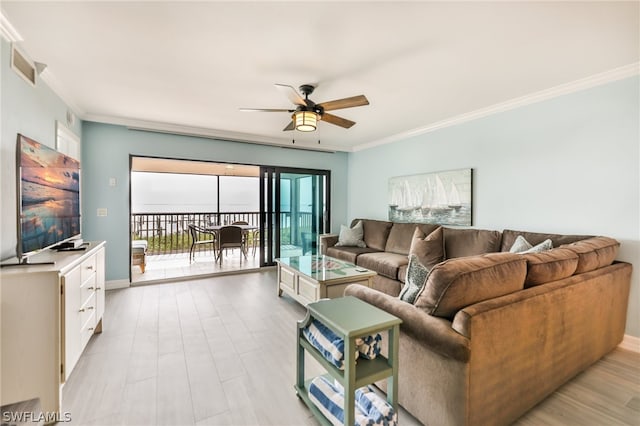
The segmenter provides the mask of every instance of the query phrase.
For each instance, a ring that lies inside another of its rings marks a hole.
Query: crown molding
[[[37,75],[37,79],[45,82],[50,89],[78,116],[82,116],[84,112],[73,99],[69,93],[53,74],[45,64],[45,69]],[[13,43],[17,43],[23,41],[23,39],[0,9],[0,35],[8,41]],[[19,49],[29,56],[27,51],[26,53],[22,47]]]
[[[81,118],[84,116],[85,112],[73,98],[69,92],[65,87],[55,76],[47,67],[39,76],[39,79],[46,83],[49,88],[75,113],[75,115]]]
[[[346,149],[328,145],[314,145],[302,143],[292,144],[291,139],[277,138],[247,133],[229,131],[190,126],[133,119],[117,117],[86,114],[81,117],[82,120],[123,126],[131,130],[202,138],[270,146],[301,150],[334,153],[337,151],[343,151]]]
[[[17,31],[9,21],[0,9],[0,35],[4,38],[9,42],[19,42],[24,40]]]
[[[594,87],[640,74],[640,61],[568,83],[560,85],[507,101],[420,127],[353,147],[350,152],[355,152],[400,141],[406,139],[488,116],[513,109]]]

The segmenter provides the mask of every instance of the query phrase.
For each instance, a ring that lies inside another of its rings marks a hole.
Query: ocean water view
[[[80,209],[78,195],[76,191],[60,189],[28,182],[22,182],[24,192],[20,219],[21,225],[21,234],[22,252],[27,253],[56,243],[70,236],[80,234]]]

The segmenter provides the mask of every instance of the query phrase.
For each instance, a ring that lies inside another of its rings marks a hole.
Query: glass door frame
[[[260,166],[260,267],[275,265],[275,259],[280,256],[281,237],[281,187],[280,183],[282,174],[306,174],[312,176],[323,176],[325,181],[324,186],[324,204],[319,227],[317,231],[318,235],[326,232],[330,229],[331,183],[331,171],[327,170],[272,166]]]

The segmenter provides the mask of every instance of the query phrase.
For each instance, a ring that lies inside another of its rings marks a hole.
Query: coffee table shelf
[[[322,365],[330,377],[337,380],[344,388],[344,402],[345,424],[352,425],[354,421],[354,394],[356,389],[383,379],[387,378],[387,400],[397,412],[398,346],[400,319],[353,296],[308,303],[306,317],[297,324],[298,331],[297,342],[297,372],[295,388],[298,395],[321,423],[328,424],[326,419],[310,400],[308,394],[310,380],[304,380],[304,353],[307,352]],[[340,370],[323,357],[321,353],[307,341],[303,334],[304,329],[314,319],[318,320],[344,340],[344,354],[353,354],[345,357],[345,370]],[[356,350],[355,339],[360,337],[388,331],[388,357],[378,355],[374,360],[358,359],[357,363],[353,355]]]

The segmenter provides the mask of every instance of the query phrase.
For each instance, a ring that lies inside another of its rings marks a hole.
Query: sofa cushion
[[[559,247],[560,245],[572,243],[576,241],[583,240],[591,237],[590,236],[570,235],[552,234],[531,232],[511,230],[504,230],[502,233],[502,242],[500,251],[509,251],[512,246],[519,235],[523,236],[527,241],[533,245],[537,245],[547,239],[551,239],[554,247]]]
[[[408,264],[406,280],[402,289],[398,297],[405,302],[413,304],[419,292],[421,291],[425,284],[430,268],[421,263],[417,255],[411,253],[409,256],[409,264]]]
[[[362,248],[367,247],[363,239],[363,234],[364,230],[363,226],[362,221],[358,221],[357,223],[350,228],[343,225],[341,227],[337,242],[334,246],[343,247],[360,247]]]
[[[409,253],[412,239],[416,227],[423,231],[425,235],[428,235],[440,226],[439,225],[429,224],[403,223],[393,223],[387,241],[385,248],[385,251],[395,253],[408,255]]]
[[[540,243],[534,246],[530,243],[521,235],[519,235],[510,249],[509,252],[514,253],[524,254],[529,253],[537,253],[548,250],[552,249],[553,245],[551,239],[547,239]]]
[[[452,319],[460,309],[478,302],[508,294],[523,289],[527,270],[527,264],[524,256],[510,253],[492,253],[483,255],[467,257],[447,260],[435,266],[429,274],[426,285],[416,298],[415,305],[432,315]]]
[[[409,258],[412,255],[416,255],[420,263],[430,270],[437,264],[444,260],[444,255],[443,232],[442,227],[438,227],[434,231],[427,235],[423,232],[420,228],[416,227],[411,240],[411,245],[409,253]]]
[[[398,280],[402,283],[404,283],[406,279],[407,269],[408,269],[408,265],[404,265],[399,268],[397,277],[395,278]]]
[[[392,279],[382,275],[378,274],[373,277],[372,281],[371,288],[389,295],[394,297],[398,296],[401,290],[403,285],[400,281],[396,279]],[[401,268],[406,268],[407,266],[406,264]]]
[[[374,271],[381,275],[385,276],[389,278],[396,279],[397,277],[398,270],[400,266],[407,265],[409,260],[406,255],[384,252],[376,252],[372,253],[363,253],[357,257],[357,265]]]
[[[358,256],[364,253],[371,253],[377,251],[370,248],[352,247],[337,247],[333,246],[326,249],[326,255],[332,257],[355,264]]]
[[[578,264],[575,273],[582,273],[591,271],[612,264],[618,254],[619,242],[614,239],[606,237],[593,237],[562,246],[562,248],[566,248],[576,253],[578,257]]]
[[[526,288],[566,278],[574,274],[578,264],[578,255],[569,249],[561,248],[556,248],[544,252],[523,254],[527,262],[527,273],[525,281],[525,288]]]
[[[384,251],[386,245],[390,230],[393,224],[392,222],[383,221],[367,219],[362,219],[364,229],[364,241],[368,247],[380,251]],[[361,219],[354,219],[352,226],[356,223]]]
[[[445,252],[445,258],[448,259],[468,256],[472,256],[495,252],[499,251],[501,240],[501,233],[498,231],[475,229],[466,229],[444,228]]]

